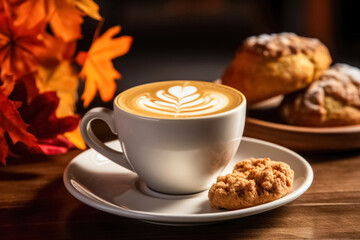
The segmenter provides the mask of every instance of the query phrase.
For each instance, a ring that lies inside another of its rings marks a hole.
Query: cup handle
[[[113,111],[105,108],[98,107],[90,110],[83,117],[81,121],[80,128],[82,136],[87,145],[106,157],[110,160],[122,166],[123,167],[133,171],[125,156],[122,152],[117,151],[107,146],[101,141],[96,137],[91,127],[91,122],[96,119],[103,120],[110,128],[113,133],[116,134],[115,128],[116,130],[115,124],[113,118]]]

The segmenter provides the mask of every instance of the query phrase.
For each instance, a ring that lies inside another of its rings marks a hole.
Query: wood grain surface
[[[62,179],[63,171],[72,158],[82,151],[72,149],[69,153],[55,156],[33,156],[8,160],[8,166],[0,166],[0,239],[151,239],[250,239],[308,238],[345,239],[351,238],[360,239],[360,150],[333,154],[303,155],[310,163],[314,171],[314,180],[312,185],[305,194],[293,202],[284,206],[271,211],[243,218],[210,225],[186,227],[175,227],[150,224],[105,213],[87,206],[70,195],[65,188]],[[113,136],[101,130],[104,140],[110,140]]]

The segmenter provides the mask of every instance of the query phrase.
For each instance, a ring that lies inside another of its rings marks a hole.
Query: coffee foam
[[[116,101],[117,105],[122,109],[128,112],[138,115],[150,117],[175,119],[180,118],[188,118],[211,115],[225,112],[239,106],[242,101],[241,94],[235,90],[223,85],[205,82],[195,81],[169,81],[147,84],[135,87],[124,92],[119,95]]]

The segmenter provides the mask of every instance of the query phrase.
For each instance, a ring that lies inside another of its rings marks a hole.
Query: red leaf
[[[6,158],[9,154],[9,150],[6,139],[5,139],[4,135],[0,135],[0,162],[4,164],[5,166],[6,164]]]
[[[44,154],[50,155],[66,153],[68,149],[74,146],[67,138],[62,136],[58,136],[58,137],[50,139],[39,139],[38,144]]]
[[[17,81],[17,82],[13,91],[10,96],[11,99],[23,104],[19,109],[19,113],[24,121],[29,124],[27,131],[33,134],[37,137],[38,149],[28,147],[21,143],[15,144],[8,143],[10,150],[13,155],[23,155],[31,153],[56,154],[66,152],[68,148],[72,147],[73,145],[69,143],[67,139],[60,134],[71,131],[77,127],[79,122],[79,116],[69,116],[61,118],[56,117],[56,113],[55,112],[59,103],[59,98],[57,97],[55,92],[45,92],[40,95],[38,91],[34,92],[33,90],[37,90],[33,84],[27,84],[34,81],[30,79],[26,80],[22,78]],[[31,101],[27,101],[29,93]]]
[[[25,107],[20,109],[20,113],[25,122],[29,123],[28,131],[33,134],[40,139],[44,139],[53,138],[60,134],[73,130],[76,128],[79,122],[79,118],[75,116],[70,116],[61,118],[57,118],[55,114],[56,109],[59,103],[59,98],[57,97],[55,92],[46,92],[41,94],[34,98],[32,102]]]
[[[0,95],[8,96],[12,91],[14,88],[15,81],[14,83],[12,76],[7,75],[3,78],[3,82],[0,88]]]
[[[26,97],[26,103],[30,103],[39,93],[39,91],[36,85],[36,82],[34,74],[28,74],[17,80],[18,85],[22,84],[24,87],[24,94]]]
[[[8,155],[8,151],[9,151],[4,134],[7,133],[14,144],[18,142],[22,142],[29,147],[38,148],[35,136],[27,132],[27,125],[22,119],[17,109],[20,107],[21,103],[9,100],[6,96],[0,94],[0,145],[1,143],[0,152],[0,162],[6,165],[6,158]]]

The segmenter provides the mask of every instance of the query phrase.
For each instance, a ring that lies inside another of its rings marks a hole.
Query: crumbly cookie
[[[264,34],[257,36],[252,36],[245,40],[232,62],[225,71],[222,77],[223,84],[233,87],[241,91],[246,96],[248,104],[252,104],[278,95],[289,93],[305,87],[324,72],[330,66],[332,59],[326,46],[316,39],[301,37],[291,33],[281,33],[279,34]]]
[[[294,172],[287,163],[273,161],[268,158],[261,158],[259,159],[251,158],[238,162],[234,168],[233,172],[224,176],[219,176],[216,183],[210,188],[208,195],[210,203],[213,208],[221,209],[222,208],[231,210],[245,208],[269,202],[280,198],[288,194],[292,187],[294,175]]]
[[[360,69],[346,64],[335,64],[318,79],[305,89],[285,96],[281,105],[280,110],[282,117],[287,123],[300,126],[321,127],[327,127],[360,124]]]

